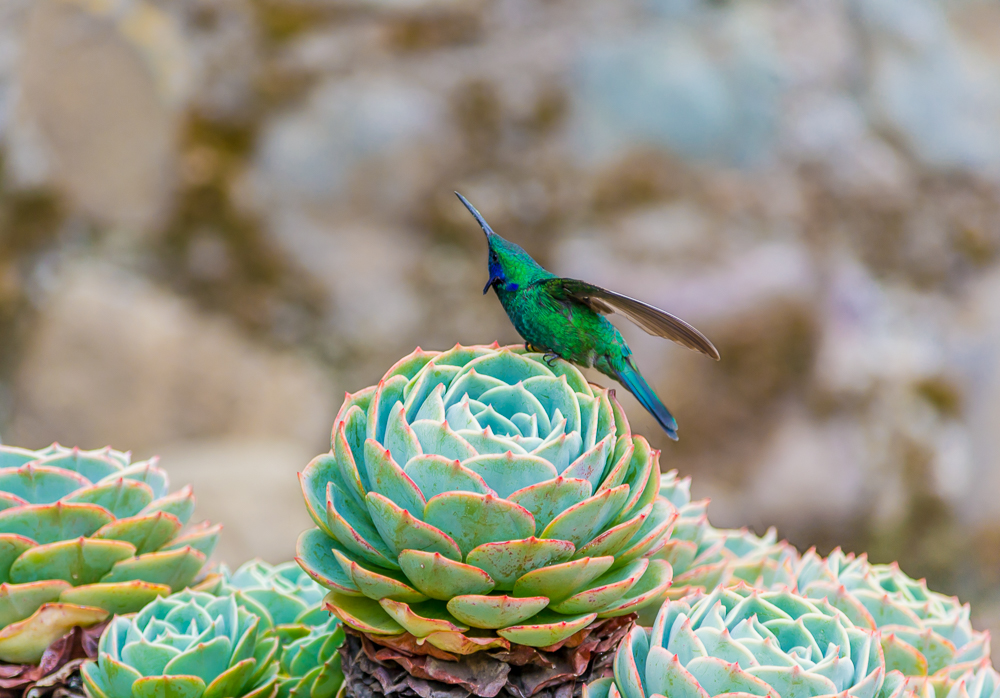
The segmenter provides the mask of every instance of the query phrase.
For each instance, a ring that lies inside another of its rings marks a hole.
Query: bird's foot
[[[550,368],[554,368],[556,360],[560,358],[558,354],[552,351],[544,353],[543,360]]]

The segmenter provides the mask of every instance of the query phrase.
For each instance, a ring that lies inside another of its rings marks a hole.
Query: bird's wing
[[[596,312],[604,314],[620,313],[649,334],[666,338],[718,360],[720,356],[714,345],[698,330],[680,318],[643,302],[582,281],[566,278],[558,278],[545,281],[557,297],[569,297],[588,306]]]

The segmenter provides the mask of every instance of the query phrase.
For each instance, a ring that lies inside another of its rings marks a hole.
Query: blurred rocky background
[[[628,395],[623,399],[637,429],[663,450],[662,465],[694,476],[694,495],[714,498],[710,512],[717,525],[775,526],[796,545],[866,551],[973,603],[976,625],[1000,629],[1000,6],[993,0],[3,0],[0,4],[0,432],[5,442],[38,448],[50,442],[132,449],[138,457],[159,453],[176,482],[194,481],[201,515],[227,523],[221,557],[234,564],[257,552],[274,561],[290,557],[295,534],[307,525],[294,473],[328,445],[328,429],[344,392],[372,384],[395,359],[413,349],[517,339],[495,299],[478,293],[486,279],[484,240],[451,191],[463,190],[501,233],[518,242],[557,273],[591,280],[674,311],[704,329],[722,350],[719,364],[622,325],[644,370],[680,420],[682,441],[670,443]]]

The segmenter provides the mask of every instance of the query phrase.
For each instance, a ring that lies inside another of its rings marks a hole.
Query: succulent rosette
[[[265,632],[279,639],[278,698],[333,698],[344,681],[338,649],[344,640],[344,633],[338,620],[324,607],[323,600],[328,591],[305,574],[295,562],[289,562],[274,566],[258,559],[247,562],[233,573],[224,567],[217,579],[207,586],[216,594],[233,593],[239,604],[260,617]]]
[[[216,544],[219,528],[205,525],[182,532],[196,503],[190,486],[170,495],[167,476],[154,459],[131,464],[129,454],[107,448],[95,451],[62,448],[56,444],[39,452],[0,445],[0,582],[0,660],[18,664],[37,663],[47,647],[77,626],[88,627],[103,621],[111,614],[135,612],[154,599],[189,585],[198,575]]]
[[[158,598],[132,617],[116,616],[100,639],[97,661],[86,662],[81,669],[84,685],[91,698],[261,698],[273,696],[277,690],[278,663],[276,658],[278,639],[264,634],[259,617],[239,605],[233,595],[217,596],[189,589],[165,598]]]
[[[257,614],[268,629],[288,627],[293,633],[298,628],[322,625],[330,620],[330,613],[322,605],[327,590],[312,579],[294,562],[272,565],[257,558],[247,562],[234,571],[222,564],[219,574],[198,588],[216,594],[235,593],[240,602],[248,605],[248,609]]]
[[[672,576],[668,562],[649,558],[665,543],[676,514],[673,504],[659,496],[658,455],[641,436],[634,436],[612,392],[588,383],[575,367],[561,360],[546,361],[521,347],[459,346],[445,352],[416,351],[394,365],[377,385],[347,396],[334,425],[332,451],[313,460],[299,476],[308,510],[317,527],[299,537],[297,562],[317,581],[331,590],[327,607],[352,629],[375,637],[409,634],[447,652],[461,654],[518,644],[544,648],[562,641],[600,619],[629,614],[663,598]]]
[[[745,529],[717,529],[709,523],[706,511],[709,500],[690,501],[690,478],[678,478],[675,470],[661,476],[660,495],[673,503],[679,513],[670,538],[654,557],[667,560],[672,566],[674,573],[673,583],[667,594],[672,598],[680,598],[696,590],[709,591],[718,586],[746,582],[752,586],[763,587],[794,584],[793,568],[798,562],[798,553],[789,543],[777,540],[776,529],[770,528],[763,537]]]
[[[955,598],[928,590],[925,580],[914,580],[903,573],[896,563],[885,565],[869,563],[865,555],[855,556],[837,549],[824,559],[811,550],[804,554],[795,571],[797,590],[808,598],[825,599],[846,614],[857,626],[879,629],[887,668],[912,677],[931,676],[943,672],[950,674],[977,666],[991,655],[989,633],[975,631],[970,624],[970,607]]]
[[[686,698],[769,696],[776,698],[807,698],[838,695],[859,698],[876,698],[883,686],[885,667],[875,632],[854,626],[847,616],[823,601],[812,601],[786,590],[762,592],[741,584],[728,589],[719,587],[707,595],[698,594],[683,600],[670,600],[662,606],[650,631],[636,626],[618,649],[614,662],[614,678],[597,680],[589,686],[589,698],[648,698],[654,696]]]

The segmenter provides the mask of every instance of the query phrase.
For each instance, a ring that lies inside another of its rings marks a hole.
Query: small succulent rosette
[[[111,614],[137,611],[153,600],[193,583],[216,544],[220,527],[204,525],[183,531],[196,503],[190,486],[169,495],[167,474],[153,460],[131,463],[129,454],[107,448],[93,452],[54,446],[38,452],[0,445],[0,661],[19,664],[37,663],[47,647],[77,626],[88,627],[107,619]]]
[[[272,698],[277,692],[278,663],[277,659],[278,639],[262,632],[260,618],[239,605],[233,594],[217,597],[207,593],[186,590],[168,597],[156,599],[135,616],[116,616],[101,637],[97,661],[88,661],[80,668],[85,688],[91,698]]]
[[[588,687],[589,698],[651,698],[658,695],[673,698],[691,698],[768,696],[775,698],[808,698],[837,695],[858,698],[876,698],[882,688],[886,669],[875,632],[856,627],[844,614],[824,602],[814,602],[785,590],[762,592],[742,584],[728,589],[718,588],[710,594],[669,601],[663,605],[650,631],[636,626],[618,649],[614,662],[614,677],[595,681]]]
[[[709,524],[706,512],[708,500],[690,501],[690,478],[678,478],[675,470],[661,476],[660,495],[673,503],[678,510],[679,516],[670,538],[665,545],[654,557],[665,559],[673,566],[674,578],[668,596],[677,600],[696,590],[709,591],[717,587],[743,582],[759,588],[794,584],[793,568],[798,564],[798,553],[789,543],[777,540],[776,529],[769,529],[763,538],[745,529],[718,529]]]
[[[323,604],[327,590],[316,583],[293,561],[274,566],[258,559],[247,562],[234,572],[223,567],[218,577],[205,586],[217,594],[233,593],[239,604],[260,617],[263,630],[279,640],[278,698],[333,698],[343,683],[339,649],[345,637],[338,618],[333,617]]]
[[[970,608],[955,598],[928,590],[925,580],[914,580],[903,573],[896,563],[885,565],[870,564],[865,555],[855,557],[837,549],[824,559],[811,550],[804,554],[795,572],[798,591],[809,598],[824,599],[847,615],[856,625],[880,630],[887,668],[912,677],[932,676],[941,672],[950,674],[977,666],[991,655],[989,633],[975,631],[970,624]]]
[[[239,601],[247,606],[249,610],[259,615],[268,630],[275,630],[279,635],[287,633],[304,634],[308,627],[326,624],[331,616],[322,603],[328,591],[313,580],[293,561],[272,565],[258,558],[242,564],[236,571],[230,571],[227,566],[221,564],[219,573],[197,588],[217,594],[234,593]]]
[[[562,641],[600,619],[629,614],[663,598],[672,578],[668,562],[649,558],[665,543],[677,512],[672,504],[659,496],[658,455],[641,436],[634,436],[612,392],[588,383],[574,366],[558,359],[547,364],[540,354],[495,346],[458,346],[446,352],[417,351],[396,363],[376,386],[348,395],[333,428],[333,452],[314,459],[299,476],[308,510],[318,527],[301,535],[297,561],[319,583],[332,590],[327,605],[348,627],[373,636],[411,635],[447,652],[463,654],[516,644],[542,648]]]

